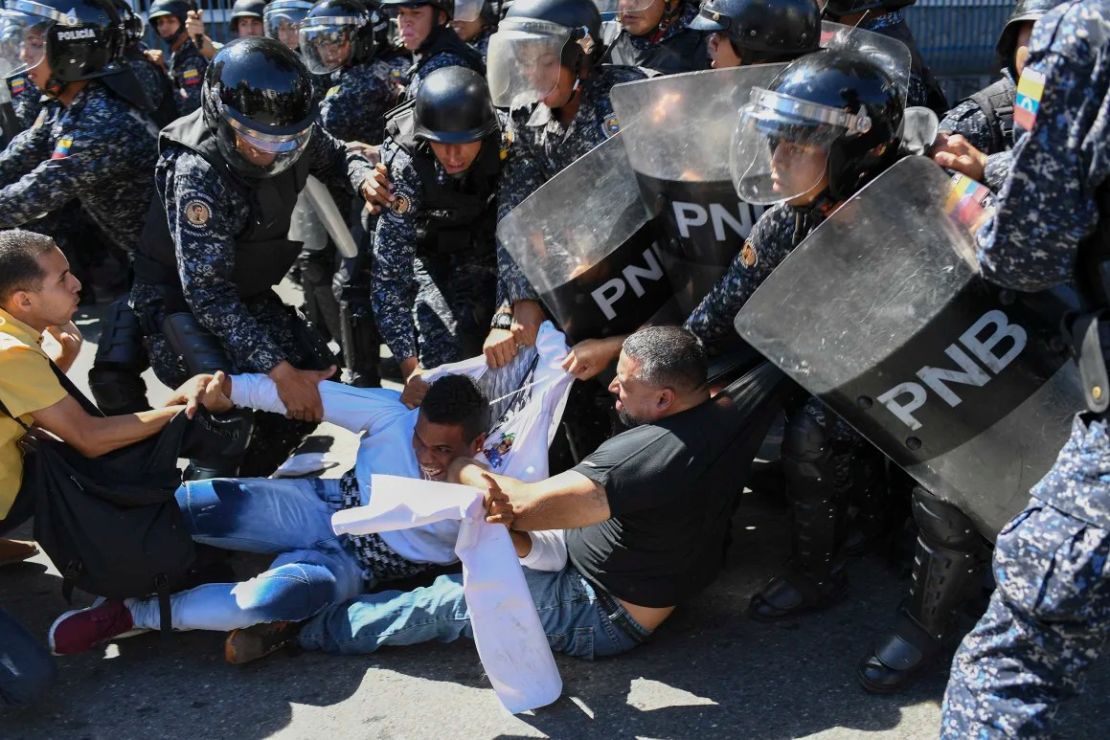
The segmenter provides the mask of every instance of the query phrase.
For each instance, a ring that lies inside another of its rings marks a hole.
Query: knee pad
[[[128,304],[127,299],[121,298],[110,304],[101,324],[101,332],[94,365],[134,369],[140,372],[145,369],[148,363],[143,341],[143,332],[139,318]]]
[[[929,545],[967,552],[975,551],[981,547],[982,542],[974,523],[959,507],[940,500],[921,487],[915,487],[913,491],[912,506],[914,519],[919,528],[922,539]]]
[[[184,437],[179,454],[191,460],[193,471],[189,479],[195,480],[236,474],[250,441],[253,429],[253,412],[241,409],[218,415],[212,414],[202,407],[194,417]]]
[[[102,366],[95,365],[88,373],[88,379],[90,390],[97,405],[106,415],[111,416],[145,411],[150,409],[146,394],[147,389],[138,369],[117,367],[112,365]]]
[[[800,410],[787,418],[782,445],[782,454],[784,461],[789,459],[802,463],[819,463],[831,457],[831,449],[825,427],[807,413]]]

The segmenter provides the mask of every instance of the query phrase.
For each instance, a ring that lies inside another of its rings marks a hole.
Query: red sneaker
[[[70,655],[86,651],[96,646],[113,640],[126,638],[149,630],[135,629],[129,609],[121,601],[104,601],[85,609],[69,611],[58,617],[51,626],[48,637],[51,652],[55,655]]]

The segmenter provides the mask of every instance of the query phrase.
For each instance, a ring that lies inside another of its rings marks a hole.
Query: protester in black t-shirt
[[[732,499],[739,492],[740,449],[748,416],[724,396],[709,398],[705,351],[695,336],[680,327],[653,327],[636,332],[625,341],[610,391],[617,395],[616,410],[636,427],[608,441],[574,469],[533,484],[490,473],[472,461],[457,460],[450,469],[455,480],[487,490],[488,519],[520,531],[566,529],[570,563],[562,572],[525,571],[532,597],[553,650],[584,658],[619,654],[636,646],[670,615],[676,605],[710,582],[717,572]],[[429,588],[373,594],[327,609],[304,625],[298,640],[303,648],[345,653],[369,653],[384,645],[449,640],[472,635],[460,576],[440,576]],[[285,627],[259,632],[259,651],[271,649],[270,641],[291,639]]]

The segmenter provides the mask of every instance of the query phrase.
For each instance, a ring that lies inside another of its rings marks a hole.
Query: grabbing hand
[[[948,169],[961,173],[974,180],[982,182],[984,178],[987,161],[987,155],[976,148],[962,135],[941,133],[934,144],[932,157],[936,163]]]
[[[421,376],[424,371],[423,368],[418,367],[407,375],[404,387],[400,400],[409,408],[416,408],[421,404],[430,386]]]
[[[167,71],[165,65],[163,52],[161,50],[153,49],[144,50],[144,54],[148,60],[155,64],[162,69],[163,73]]]
[[[212,413],[223,413],[235,407],[230,398],[231,390],[231,380],[222,370],[214,374],[199,374],[194,376],[179,387],[165,405],[168,407],[182,404],[186,406],[185,413],[188,418],[193,419],[199,406],[203,406]]]
[[[372,174],[363,181],[360,191],[371,214],[379,214],[383,208],[387,208],[396,199],[392,192],[392,184],[388,176],[388,170],[385,165],[379,162],[375,166]]]
[[[513,334],[510,330],[493,328],[489,333],[483,344],[483,350],[488,366],[493,369],[503,367],[511,361],[517,352],[516,341]]]
[[[269,376],[275,382],[280,400],[285,405],[287,418],[309,422],[320,422],[323,416],[323,408],[318,386],[320,381],[326,380],[334,375],[336,369],[334,365],[326,370],[301,370],[294,368],[288,361],[283,361],[270,371]]]
[[[564,370],[579,380],[587,380],[597,375],[618,357],[624,337],[610,337],[601,339],[586,339],[576,344],[562,361],[561,365]]]
[[[487,523],[504,525],[510,527],[514,520],[514,515],[512,505],[508,497],[502,490],[496,480],[489,473],[481,473],[486,485],[486,491],[484,497],[484,503],[487,514],[486,519]]]
[[[521,346],[531,346],[535,344],[540,325],[545,319],[544,312],[537,300],[521,300],[513,303],[513,322],[510,330],[517,344]]]

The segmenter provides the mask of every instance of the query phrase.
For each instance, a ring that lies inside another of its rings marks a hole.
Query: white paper
[[[331,521],[336,534],[366,534],[451,519],[462,520],[455,551],[463,565],[464,591],[479,656],[500,702],[513,714],[549,705],[560,697],[562,688],[560,675],[506,527],[486,523],[482,491],[467,486],[374,474],[370,482],[373,493],[370,505],[336,512]]]

